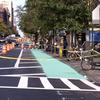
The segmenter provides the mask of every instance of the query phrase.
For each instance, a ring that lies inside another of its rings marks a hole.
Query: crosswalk
[[[31,77],[27,76],[16,77],[12,76],[14,77],[8,76],[0,76],[0,88],[9,88],[24,89],[37,89],[42,90],[40,89],[45,90],[63,90],[78,91],[99,91],[100,93],[100,87],[95,85],[95,84],[92,83],[87,80],[82,79],[78,80],[80,79],[74,79],[60,78],[56,78],[40,77],[35,77],[29,76]]]
[[[5,68],[1,67],[0,70],[0,88],[6,88],[23,89],[29,89],[50,90],[60,90],[77,91],[99,91],[100,93],[100,87],[95,85],[95,84],[92,83],[85,79],[79,79],[63,78],[51,77],[47,77],[43,70],[41,65],[40,65],[36,59],[34,60],[25,60],[21,60],[21,56],[23,58],[25,57],[32,58],[32,56],[30,53],[30,50],[28,54],[26,52],[28,51],[22,50],[17,61],[17,62],[14,67],[3,67]],[[33,58],[34,59],[34,56]]]

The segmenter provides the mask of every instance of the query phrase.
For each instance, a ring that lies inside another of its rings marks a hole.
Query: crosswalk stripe
[[[80,84],[74,84],[69,80],[71,79],[63,78],[53,78],[38,76],[40,77],[36,76],[22,76],[24,75],[16,76],[15,75],[9,76],[10,75],[4,76],[5,75],[1,76],[0,77],[1,82],[3,77],[6,78],[10,78],[9,80],[13,80],[11,82],[12,85],[8,86],[10,85],[6,86],[8,85],[5,86],[5,84],[1,85],[0,88],[9,88],[24,89],[34,89],[49,90],[63,90],[78,91],[99,91],[100,93],[100,87],[95,85],[95,84],[92,83],[87,80],[83,79],[79,79],[79,81],[80,81],[84,84],[91,87],[92,88],[80,88]],[[57,80],[61,81],[63,83],[61,84],[60,85],[64,84],[66,86],[70,88],[59,87],[59,84],[60,83],[51,82],[48,80],[53,80],[57,82]],[[19,83],[17,81],[17,84],[18,85],[13,85],[16,84],[16,83],[13,83],[16,78],[18,79],[20,78]],[[35,85],[32,85],[30,88],[29,84],[33,84],[35,81]],[[73,81],[76,81],[76,79],[73,79]],[[32,81],[29,81],[30,78]],[[55,85],[55,83],[56,84],[56,88]],[[16,77],[14,78],[11,77]],[[5,82],[4,80],[3,83]],[[42,85],[39,85],[40,84]]]
[[[28,77],[21,77],[18,85],[18,88],[27,88],[28,84]]]
[[[44,88],[49,89],[54,89],[54,88],[51,84],[46,77],[40,77],[41,83],[43,84]]]
[[[65,84],[71,89],[75,90],[79,90],[81,89],[72,83],[67,79],[63,78],[61,78],[61,81]]]
[[[27,76],[31,76],[31,75],[35,76],[40,75],[45,75],[45,73],[35,73],[31,74],[14,74],[10,75],[12,74],[6,75],[0,75],[1,76],[5,76],[16,77]]]
[[[93,87],[95,89],[100,91],[100,87],[95,85],[87,80],[81,80],[81,81],[89,86]]]

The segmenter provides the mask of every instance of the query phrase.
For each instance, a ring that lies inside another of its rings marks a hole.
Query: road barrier
[[[7,45],[3,45],[2,50],[2,54],[6,54],[7,52]]]
[[[15,47],[15,44],[13,42],[12,44],[12,49],[16,48]]]
[[[11,50],[15,48],[15,44],[13,43],[11,44],[4,44],[2,48],[2,54],[5,54]]]
[[[7,51],[10,51],[10,46],[11,45],[7,44]]]
[[[66,56],[66,59],[68,59],[68,60],[77,60],[81,58],[81,52],[83,56],[85,54],[85,56],[84,56],[85,58],[89,58],[89,57],[97,57],[97,56],[100,56],[100,53],[98,51],[95,51],[94,49],[91,49],[91,50],[82,50],[82,51],[81,50],[68,50],[68,49],[64,49],[62,47],[59,47],[59,46],[54,46],[54,54],[58,56],[61,58],[63,57],[63,52],[65,50],[67,56]],[[58,50],[59,52],[58,54],[57,51],[55,50],[60,49]],[[68,55],[72,56],[72,57],[68,57]],[[90,55],[88,53],[91,53]],[[93,54],[92,54],[93,53]],[[73,56],[72,55],[73,55]]]

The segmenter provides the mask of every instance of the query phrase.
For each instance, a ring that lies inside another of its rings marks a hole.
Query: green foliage
[[[9,30],[6,24],[2,22],[0,22],[0,36],[5,36],[9,35]]]
[[[40,27],[41,29],[41,33],[46,33],[50,30],[62,28],[64,27],[69,31],[73,32],[73,31],[77,32],[81,32],[83,29],[88,27],[88,23],[91,18],[91,14],[89,10],[89,8],[86,2],[82,0],[26,0],[26,4],[24,8],[18,8],[20,12],[18,12],[18,14],[20,17],[20,21],[19,25],[22,30],[28,33],[36,33],[36,32]]]

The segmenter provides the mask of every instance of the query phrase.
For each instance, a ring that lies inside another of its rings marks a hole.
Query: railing
[[[100,64],[100,60],[97,59],[99,59],[100,59],[100,53],[94,50],[95,49],[90,49],[86,50],[87,48],[88,47],[85,48],[86,43],[87,45],[87,41],[86,41],[82,44],[81,48],[76,48],[78,47],[75,48],[74,46],[71,50],[65,49],[64,49],[60,46],[54,46],[53,49],[52,47],[50,51],[55,55],[53,56],[56,56],[60,58],[60,59],[65,58],[66,58],[67,61],[76,60],[80,60],[80,65],[83,70],[87,70],[94,69],[96,68],[96,64],[95,66],[97,60],[99,60],[98,61],[97,65],[99,65],[100,67],[99,62]],[[66,56],[63,55],[63,53],[65,50]],[[89,47],[89,44],[88,45]]]

